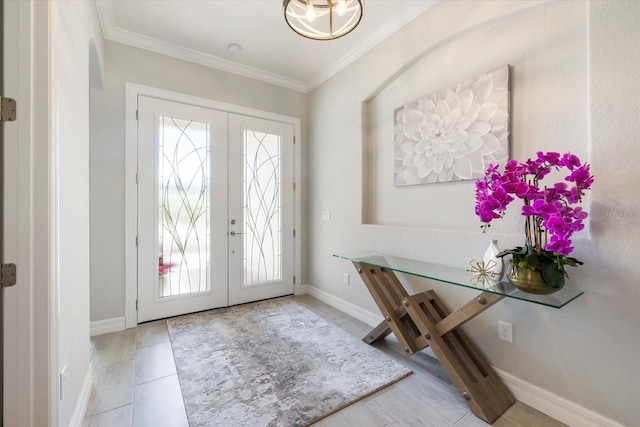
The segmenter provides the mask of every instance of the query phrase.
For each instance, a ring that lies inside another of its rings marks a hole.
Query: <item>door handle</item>
[[[228,233],[232,236],[244,234],[245,233],[240,233],[233,231],[232,231]]]

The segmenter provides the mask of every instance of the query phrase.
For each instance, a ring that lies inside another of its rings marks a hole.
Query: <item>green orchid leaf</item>
[[[540,258],[537,254],[533,253],[534,254],[530,254],[524,258],[524,260],[529,266],[537,269],[541,269],[543,265],[544,264]]]
[[[584,263],[580,261],[575,258],[564,256],[561,259],[561,260],[564,265],[568,265],[573,266],[583,265]]]
[[[528,252],[526,247],[515,247],[517,248],[502,251],[495,256],[500,257],[501,257],[505,256],[509,254],[514,255],[514,257],[520,255],[524,255]]]
[[[551,287],[556,288],[560,288],[564,284],[565,278],[565,274],[563,269],[558,269],[555,264],[544,263],[541,268],[542,275],[544,279]]]

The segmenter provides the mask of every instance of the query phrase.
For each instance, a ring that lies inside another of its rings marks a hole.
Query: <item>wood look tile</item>
[[[123,363],[106,366],[106,367],[93,370],[93,386],[91,394],[84,417],[89,417],[121,407],[133,403],[133,397],[134,361],[129,361]]]
[[[135,354],[135,336],[136,332],[133,328],[128,330],[92,337],[94,349],[94,354],[92,360],[92,366],[95,368],[100,368],[114,364],[125,362],[133,359]]]
[[[84,419],[81,427],[131,427],[132,421],[133,406],[131,404]]]
[[[161,320],[142,324],[137,326],[136,331],[136,344],[137,348],[169,341],[169,337],[165,320]]]
[[[371,327],[365,323],[359,320],[354,318],[348,314],[334,308],[308,295],[295,296],[295,301],[324,319],[326,321],[340,327],[347,332],[356,337],[361,339],[370,331]]]
[[[450,426],[462,418],[469,410],[464,401],[453,388],[428,374],[415,375],[415,373],[400,381],[388,389],[388,391],[367,402],[366,406],[383,419],[389,423],[399,422],[404,425],[411,426]]]
[[[145,383],[135,387],[134,396],[133,427],[189,427],[181,391],[177,375],[172,375],[163,378]]]
[[[402,363],[415,372],[423,372],[431,375],[441,382],[452,387],[452,382],[444,369],[432,352],[430,348],[428,347],[412,355],[407,355],[403,348],[394,336],[390,335],[383,340],[375,343],[374,346],[384,353]]]
[[[360,401],[353,404],[312,424],[315,427],[351,427],[355,426],[378,427],[384,427],[388,424],[380,418]]]
[[[556,420],[533,408],[520,402],[517,402],[505,412],[501,418],[504,418],[510,421],[515,425],[522,427],[566,427],[566,425]]]
[[[463,418],[454,424],[455,427],[489,427],[490,425],[479,418],[474,414],[472,412],[468,412]],[[494,425],[500,427],[498,423],[499,420],[496,420],[496,424],[495,422]],[[501,427],[507,427],[505,424]]]
[[[164,342],[160,343],[139,348],[136,353],[135,364],[135,377],[134,384],[137,385],[164,377],[171,375],[176,373],[176,369],[172,349],[169,342]]]

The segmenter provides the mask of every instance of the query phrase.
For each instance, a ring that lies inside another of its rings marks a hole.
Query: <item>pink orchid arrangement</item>
[[[575,265],[583,263],[568,256],[574,249],[571,238],[574,233],[584,228],[583,220],[589,216],[587,212],[577,205],[581,202],[584,191],[590,188],[594,180],[588,164],[582,164],[578,157],[568,152],[562,155],[555,152],[538,152],[537,157],[520,164],[515,160],[509,160],[501,173],[498,165],[489,165],[484,177],[476,182],[476,203],[475,212],[483,223],[483,230],[489,227],[492,220],[502,218],[508,205],[516,198],[523,199],[522,214],[526,218],[525,227],[526,242],[524,246],[502,252],[499,256],[512,255],[512,263],[521,267],[541,270],[543,275],[551,286],[557,287],[564,283],[565,272],[564,265]],[[563,180],[550,186],[540,187],[540,181],[551,172],[562,168],[567,169],[569,173]]]

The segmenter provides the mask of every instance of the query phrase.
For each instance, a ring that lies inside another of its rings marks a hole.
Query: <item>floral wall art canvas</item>
[[[401,186],[474,179],[481,178],[490,163],[505,163],[509,156],[510,124],[510,67],[506,65],[498,69],[405,104],[394,111],[394,177],[396,186]]]

